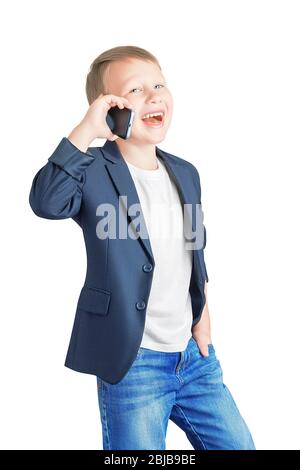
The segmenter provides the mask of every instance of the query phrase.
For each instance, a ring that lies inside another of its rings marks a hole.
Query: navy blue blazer
[[[117,237],[99,238],[96,234],[96,226],[100,219],[96,212],[97,207],[103,203],[111,203],[115,208],[118,222],[119,196],[127,195],[127,207],[140,203],[134,183],[127,165],[115,142],[107,140],[102,147],[89,147],[86,152],[82,152],[64,136],[44,166],[38,171],[33,180],[29,197],[30,206],[37,216],[48,219],[61,219],[72,218],[82,229],[87,255],[87,268],[86,277],[79,295],[70,341],[64,365],[76,371],[96,375],[111,384],[118,383],[128,371],[137,355],[143,336],[147,306],[155,265],[149,237],[134,237],[119,238],[117,229]],[[170,176],[177,186],[182,204],[201,204],[201,189],[198,171],[190,162],[161,150],[156,145],[156,155],[162,159]],[[204,285],[208,278],[204,257],[204,250],[206,243],[206,231],[202,222],[203,243],[200,248],[193,250],[193,263],[189,289],[191,295],[194,325],[199,321],[206,301],[204,289]],[[135,228],[138,234],[139,229],[134,217],[126,213],[128,223]],[[192,229],[196,228],[193,216]],[[145,221],[141,210],[140,219]]]

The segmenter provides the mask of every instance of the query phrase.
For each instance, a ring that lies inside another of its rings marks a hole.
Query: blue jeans
[[[209,344],[209,357],[203,356],[195,339],[191,337],[184,352],[162,352],[140,347],[136,358],[127,373],[118,384],[110,384],[97,377],[99,407],[102,427],[103,450],[140,450],[165,450],[165,439],[169,418],[183,430],[194,449],[201,450],[255,450],[255,446],[248,428],[229,390],[223,382],[223,373],[213,345]]]

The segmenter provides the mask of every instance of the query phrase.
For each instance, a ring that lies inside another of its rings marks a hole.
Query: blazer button
[[[140,301],[136,303],[136,307],[138,310],[142,310],[145,309],[146,305],[144,301]]]
[[[146,264],[144,264],[143,267],[143,271],[146,272],[151,272],[153,267],[152,268],[152,264],[148,263]]]

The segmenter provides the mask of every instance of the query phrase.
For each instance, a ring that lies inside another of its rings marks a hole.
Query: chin
[[[163,135],[159,137],[161,138],[154,139],[156,140],[152,143],[154,144],[156,144],[154,145],[161,143],[159,142],[163,142],[166,136],[166,134]]]
[[[165,139],[167,133],[166,130],[163,132],[156,132],[158,133],[153,132],[153,135],[145,135],[133,136],[132,134],[132,141],[135,141],[141,144],[151,144],[155,145],[160,143],[161,142]]]
[[[139,144],[143,145],[147,144],[156,145],[163,141],[165,139],[165,135],[155,138],[139,138],[134,140]]]

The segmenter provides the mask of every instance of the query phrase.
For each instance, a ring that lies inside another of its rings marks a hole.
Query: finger
[[[126,106],[127,107],[131,109],[133,109],[133,105],[129,102],[131,101],[126,100],[125,102]]]
[[[209,356],[208,345],[207,343],[200,343],[199,346],[201,354],[205,357],[208,357]]]
[[[130,109],[132,109],[133,108],[131,104],[127,99],[123,98],[115,101],[117,102],[117,103],[119,107],[124,108],[125,106]]]
[[[114,95],[108,95],[108,99],[109,103],[113,103],[122,105],[123,108],[125,104],[127,108],[132,108],[132,105],[129,100],[123,97],[121,97]]]
[[[123,99],[121,99],[118,97],[114,97],[112,101],[112,102],[114,106],[116,105],[121,109],[125,108],[124,107],[124,104],[122,100]]]

